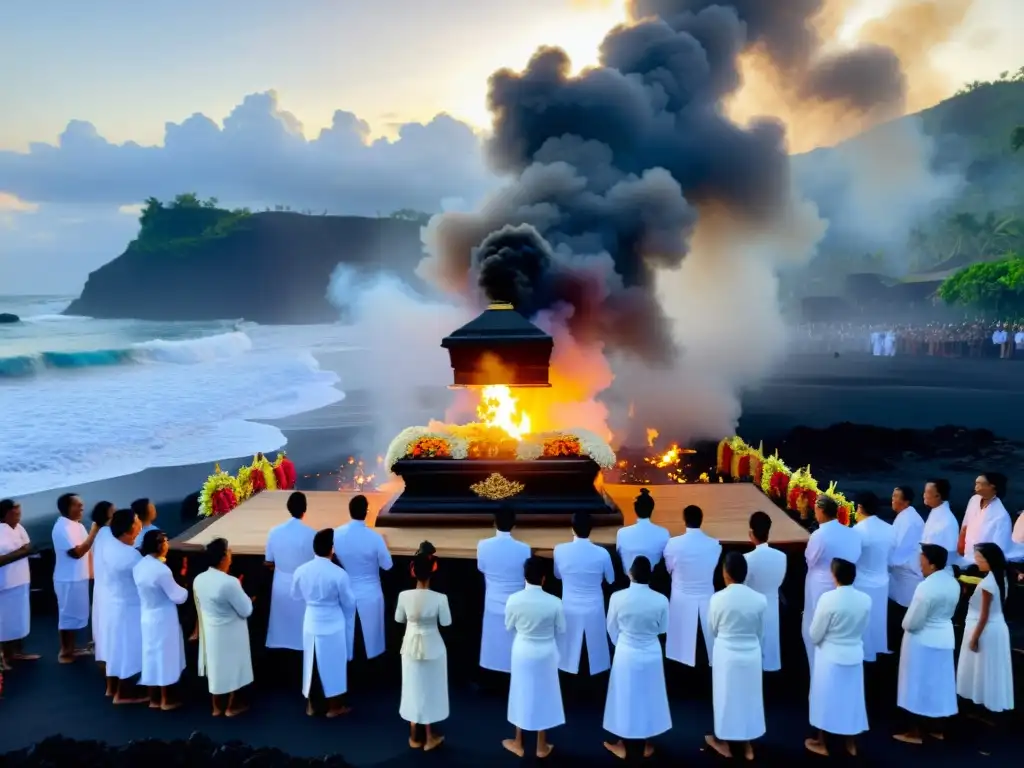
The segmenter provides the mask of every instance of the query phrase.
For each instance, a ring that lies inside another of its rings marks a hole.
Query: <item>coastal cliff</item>
[[[150,200],[142,213],[140,234],[120,256],[91,273],[80,297],[70,304],[64,314],[107,319],[127,318],[154,321],[242,319],[263,324],[296,324],[333,322],[339,319],[339,310],[328,302],[326,293],[332,271],[342,263],[373,270],[386,269],[414,282],[414,271],[421,258],[420,221],[403,218],[368,218],[276,212],[229,211],[216,207],[216,201],[201,203],[186,194],[168,206]]]

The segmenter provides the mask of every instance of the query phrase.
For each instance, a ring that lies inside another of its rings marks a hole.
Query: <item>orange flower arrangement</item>
[[[451,454],[449,444],[444,439],[433,437],[423,437],[414,442],[409,451],[409,455],[414,458],[450,458]]]
[[[543,451],[542,455],[545,457],[579,457],[581,454],[581,448],[579,439],[574,436],[565,435],[546,439],[543,444]]]

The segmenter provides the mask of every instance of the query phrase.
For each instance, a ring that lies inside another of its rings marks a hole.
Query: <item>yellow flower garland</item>
[[[199,513],[200,517],[208,517],[213,514],[212,499],[217,492],[225,488],[229,488],[233,490],[237,499],[241,502],[242,498],[238,480],[222,470],[218,463],[214,468],[214,473],[209,476],[201,489],[199,502],[200,506]]]

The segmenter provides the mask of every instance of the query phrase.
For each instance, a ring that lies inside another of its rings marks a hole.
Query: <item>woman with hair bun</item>
[[[415,749],[433,750],[444,741],[444,736],[435,733],[431,726],[448,718],[449,712],[446,647],[437,626],[451,626],[451,616],[447,596],[430,590],[430,581],[437,568],[436,551],[431,542],[423,542],[413,559],[410,570],[416,583],[415,588],[399,593],[395,620],[406,625],[401,651],[402,661],[402,688],[400,706],[400,716],[410,724],[409,746]],[[418,725],[425,726],[424,740],[419,740]]]

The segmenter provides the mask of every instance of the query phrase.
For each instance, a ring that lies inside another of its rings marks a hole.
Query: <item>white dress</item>
[[[134,566],[133,575],[142,605],[141,616],[142,646],[143,651],[141,685],[156,687],[166,687],[178,682],[186,665],[183,636],[176,606],[183,604],[188,596],[188,591],[176,583],[170,570],[163,562],[152,556],[145,556]]]
[[[389,571],[393,566],[392,560],[383,537],[362,521],[352,521],[335,529],[334,536],[335,555],[349,576],[367,659],[374,658],[385,652],[385,633],[384,598],[380,580],[380,570]],[[349,659],[353,657],[355,623],[354,619],[348,629],[349,637]]]
[[[613,594],[609,603],[607,630],[615,647],[604,714],[603,728],[622,739],[648,739],[670,730],[672,725],[665,683],[664,658],[659,636],[668,632],[669,604],[666,597],[644,585],[633,583],[629,587]]]
[[[292,579],[292,596],[302,600],[305,606],[303,625],[303,696],[309,699],[312,688],[314,665],[317,672],[324,697],[330,699],[347,693],[347,665],[352,656],[350,649],[351,627],[354,622],[356,606],[348,574],[340,567],[325,557],[317,556],[297,568]]]
[[[993,712],[1009,711],[1014,708],[1013,668],[1009,632],[1003,612],[996,580],[991,571],[983,579],[970,598],[957,671],[957,694]],[[977,625],[981,610],[982,591],[991,595],[988,619],[979,639],[978,652],[970,651],[969,642]]]
[[[28,636],[30,629],[30,567],[27,558],[23,558],[0,568],[0,642],[10,642],[20,640]],[[0,554],[9,554],[30,543],[27,533],[20,523],[14,528],[0,522]]]
[[[445,595],[427,589],[411,589],[399,594],[395,618],[397,622],[407,624],[401,650],[402,666],[402,685],[399,715],[407,722],[426,725],[443,721],[449,717],[449,707],[446,648],[437,626],[451,626],[451,617],[448,600]]]
[[[810,628],[811,637],[816,648],[811,676],[809,700],[809,721],[812,726],[830,734],[854,736],[868,730],[864,685],[865,632],[871,620],[872,602],[871,596],[851,586],[842,586],[820,596]]]
[[[52,531],[52,540],[55,557],[55,566],[53,582],[58,604],[58,629],[62,631],[71,631],[83,629],[88,625],[90,617],[89,586],[91,566],[91,552],[80,558],[73,558],[67,552],[83,543],[88,539],[88,532],[82,523],[60,516],[56,521]]]
[[[135,565],[142,559],[140,553],[129,545],[115,539],[106,554],[107,573],[109,590],[107,644],[106,676],[124,680],[129,679],[142,672],[143,645],[141,623],[141,603],[133,572]]]
[[[711,598],[709,609],[709,626],[714,644],[714,662],[712,666],[714,733],[719,740],[743,742],[762,737],[766,731],[762,684],[763,678],[761,641],[764,635],[767,600],[765,596],[742,584],[731,584]]]
[[[238,579],[215,568],[211,568],[195,577],[193,591],[199,617],[199,648],[198,675],[208,677],[209,692],[213,695],[229,694],[253,682],[253,673],[247,620],[253,609],[252,600],[245,594]]]
[[[108,524],[98,531],[91,550],[93,561],[94,583],[92,610],[92,628],[94,648],[94,658],[99,662],[105,662],[107,658],[107,642],[104,636],[104,630],[107,624],[106,618],[108,613],[109,591],[106,573],[105,552],[111,545],[113,537]]]
[[[713,645],[708,622],[709,603],[714,591],[714,573],[721,555],[721,544],[698,529],[689,529],[684,534],[672,538],[665,547],[664,556],[666,567],[671,576],[670,611],[669,625],[666,641],[666,658],[691,666],[695,666],[698,625],[703,633],[709,662],[713,661]]]
[[[898,674],[897,706],[919,716],[937,718],[953,716],[958,710],[954,661],[955,640],[952,622],[960,597],[960,586],[948,570],[931,574],[918,585],[902,624],[904,632],[900,655]]]
[[[506,627],[515,631],[511,657],[511,670],[508,709],[508,722],[525,731],[549,730],[565,723],[559,679],[559,656],[557,636],[566,631],[566,622],[560,600],[536,585],[527,585],[525,589],[509,597],[505,607]]]
[[[507,598],[525,588],[524,563],[532,554],[528,545],[513,538],[510,532],[496,531],[495,536],[479,541],[477,548],[477,559],[478,569],[485,577],[485,592],[480,655],[480,666],[485,669],[507,673],[511,672],[511,657],[514,632],[505,626],[505,609]]]
[[[286,522],[271,529],[268,535],[265,553],[265,561],[274,564],[269,619],[266,641],[266,647],[301,651],[303,647],[303,622],[305,603],[292,595],[292,581],[294,572],[303,564],[313,559],[313,540],[316,532],[300,519],[292,518]]]
[[[558,637],[560,660],[559,669],[572,675],[578,673],[585,640],[589,662],[590,675],[600,674],[611,667],[604,602],[603,583],[613,584],[615,576],[611,557],[608,551],[586,539],[576,538],[571,542],[558,544],[553,551],[553,568],[555,577],[563,581],[562,605],[566,621],[566,632]]]

